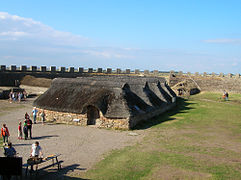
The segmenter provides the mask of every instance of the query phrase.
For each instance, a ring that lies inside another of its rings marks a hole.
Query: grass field
[[[176,109],[166,113],[160,118],[153,119],[152,123],[141,125],[137,128],[142,129],[150,128],[148,133],[142,142],[133,146],[118,150],[113,151],[105,156],[105,158],[101,161],[92,169],[86,173],[85,178],[96,179],[132,179],[201,179],[241,179],[241,95],[231,95],[230,101],[224,101],[220,99],[221,94],[209,93],[202,93],[191,97],[187,100],[183,99],[178,99],[178,105]]]

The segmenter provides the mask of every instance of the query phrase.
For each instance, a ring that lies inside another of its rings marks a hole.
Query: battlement
[[[111,68],[104,69],[102,68],[98,68],[96,69],[92,68],[88,68],[86,69],[82,67],[74,68],[76,67],[71,67],[65,68],[67,67],[61,67],[57,68],[56,66],[49,66],[51,67],[44,66],[36,67],[38,66],[33,66],[27,67],[26,65],[22,65],[19,67],[15,66],[17,65],[12,65],[8,67],[5,65],[1,65],[0,68],[0,72],[19,72],[19,73],[23,72],[23,73],[27,72],[31,72],[36,73],[36,72],[47,73],[62,73],[75,74],[90,73],[94,73],[113,74],[139,74],[142,72],[138,69],[136,69],[132,71],[131,69],[127,69],[123,70],[119,68],[118,68],[114,70]],[[141,73],[148,74],[156,74],[161,73],[157,70],[152,71],[146,70]],[[163,73],[170,73],[168,72],[160,72]]]
[[[170,75],[168,74],[180,75],[197,76],[197,77],[201,76],[206,77],[221,77],[236,78],[240,78],[240,74],[239,73],[235,74],[230,73],[226,74],[223,73],[217,74],[213,72],[211,73],[204,72],[202,73],[196,72],[192,74],[193,73],[187,72],[185,73],[181,71],[177,72],[172,70],[170,71],[151,70],[145,70],[141,71],[140,69],[130,70],[132,69],[127,69],[123,70],[119,68],[115,69],[109,68],[105,69],[101,68],[95,68],[97,69],[91,68],[86,68],[88,69],[81,67],[76,68],[74,67],[61,67],[57,68],[56,66],[49,66],[51,67],[43,66],[38,67],[36,66],[31,66],[29,67],[25,65],[21,65],[20,67],[15,66],[17,65],[12,65],[8,67],[5,65],[1,65],[0,68],[0,72],[4,72],[25,73],[39,73],[43,74],[45,73],[49,75],[50,74],[67,74],[71,75],[71,74],[75,76],[79,74],[119,74],[134,75],[157,76]]]

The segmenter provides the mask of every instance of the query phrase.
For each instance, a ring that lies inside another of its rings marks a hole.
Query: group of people
[[[37,158],[38,158],[43,156],[43,152],[41,146],[40,146],[38,141],[36,141],[33,145],[32,143],[31,154],[30,152],[30,157]],[[4,155],[7,157],[14,157],[18,154],[17,153],[14,147],[13,147],[11,142],[10,141],[6,147],[4,147]]]
[[[6,157],[13,157],[17,154],[15,148],[13,147],[11,142],[9,142],[9,139],[8,139],[10,135],[8,128],[4,123],[2,127],[1,130],[1,137],[3,138],[3,142],[5,147],[4,148],[4,153]],[[26,112],[25,117],[24,128],[25,139],[27,139],[28,135],[28,130],[30,133],[30,138],[32,138],[31,127],[32,129],[32,123],[31,119],[30,119],[28,114]],[[39,143],[37,140],[33,145],[32,143],[31,157],[39,157],[39,155],[43,156],[42,149],[39,145]],[[21,139],[22,139],[21,122],[19,123],[18,132],[18,138]]]
[[[18,125],[18,139],[23,139],[23,134],[26,141],[28,138],[32,139],[32,127],[33,123],[31,119],[30,118],[29,114],[26,111],[24,118],[24,123],[22,128],[22,122],[20,121]],[[3,143],[5,146],[8,142],[8,139],[10,135],[9,131],[5,123],[4,123],[1,129],[1,136],[3,139]],[[38,111],[35,106],[32,111],[33,118],[34,124],[36,124],[37,114],[38,116]],[[44,124],[45,120],[45,113],[43,109],[40,114],[42,120],[42,124]]]
[[[15,101],[21,102],[24,98],[25,100],[27,96],[25,89],[23,92],[15,92],[11,91],[9,94],[9,98],[10,102]]]
[[[29,135],[30,139],[32,139],[32,124],[33,124],[31,119],[30,118],[30,117],[26,111],[25,115],[25,119],[23,127],[23,133],[22,132],[22,128],[21,123],[22,125],[21,121],[19,122],[18,131],[18,139],[22,139],[22,134],[24,133],[24,139],[27,140]]]
[[[30,139],[32,139],[32,123],[33,125],[32,121],[27,113],[25,115],[25,119],[23,129],[22,127],[22,123],[20,120],[18,127],[18,139],[23,139],[23,132],[24,134],[24,139],[27,140],[28,138],[29,135]],[[10,134],[8,128],[5,123],[4,123],[1,129],[1,136],[3,140],[3,145],[7,145],[8,141],[9,143],[9,138]]]
[[[12,157],[16,156],[17,153],[11,142],[9,142],[9,137],[10,135],[9,130],[6,124],[5,123],[2,125],[1,132],[1,136],[3,140],[4,149],[4,153],[6,157]],[[21,121],[19,122],[18,131],[18,139],[23,139],[23,132],[25,141],[29,136],[31,140],[32,138],[32,124],[33,124],[28,113],[26,111],[25,116],[24,125],[22,129],[22,125]],[[34,158],[38,158],[39,156],[43,156],[42,148],[40,146],[38,141],[36,141],[32,146],[31,150],[31,154],[30,156]],[[32,112],[34,119],[34,123],[36,123],[36,119],[37,113],[38,112],[36,108],[34,108]],[[41,114],[44,113],[43,110]]]

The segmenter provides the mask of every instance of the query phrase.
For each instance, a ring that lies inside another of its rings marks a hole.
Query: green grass
[[[85,174],[86,178],[97,179],[189,179],[241,179],[241,95],[235,94],[231,96],[229,101],[220,100],[221,95],[214,93],[202,93],[191,97],[187,100],[183,99],[178,99],[178,104],[177,108],[164,114],[159,118],[153,119],[151,122],[140,125],[137,129],[143,129],[150,128],[150,132],[145,137],[142,142],[130,147],[113,151],[105,156],[103,160],[96,164],[96,166]]]

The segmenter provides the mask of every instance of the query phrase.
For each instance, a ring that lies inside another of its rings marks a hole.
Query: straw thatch
[[[93,106],[102,112],[103,116],[107,118],[127,118],[142,113],[147,113],[163,107],[172,103],[172,98],[176,96],[175,94],[166,83],[164,78],[120,76],[95,76],[91,77],[67,78],[58,78],[53,80],[50,88],[34,102],[34,106],[44,109],[55,111],[85,114],[88,106]]]

